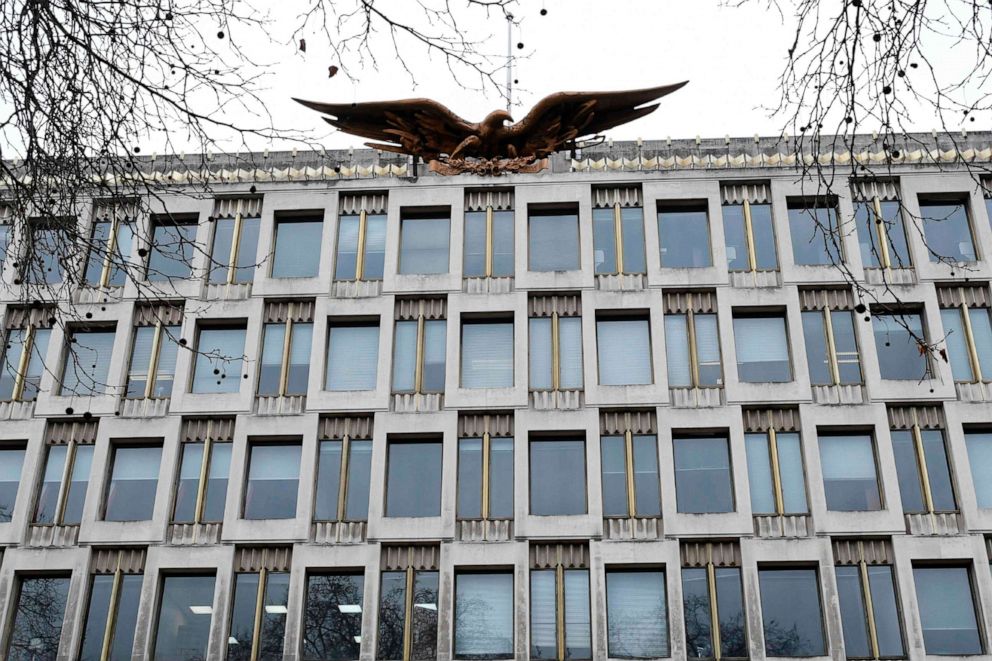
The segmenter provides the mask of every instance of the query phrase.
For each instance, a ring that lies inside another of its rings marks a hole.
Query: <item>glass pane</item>
[[[926,653],[952,655],[981,654],[983,650],[977,622],[970,575],[966,567],[914,567],[915,584]]]
[[[416,571],[414,577],[414,585],[411,644],[411,659],[416,660],[435,659],[437,651],[438,599],[439,573],[435,571]]]
[[[399,274],[442,274],[448,272],[450,226],[449,217],[409,217],[401,220],[399,269]]]
[[[209,283],[226,283],[230,261],[230,253],[234,235],[235,219],[230,217],[214,219],[214,236],[209,266]]]
[[[356,278],[357,260],[359,236],[360,219],[358,215],[340,215],[338,226],[337,249],[334,280],[352,280]]]
[[[10,522],[15,504],[20,480],[25,453],[25,448],[0,447],[0,522]]]
[[[151,394],[154,397],[171,397],[175,373],[178,349],[181,332],[180,326],[165,326],[160,337],[158,361],[154,387]]]
[[[363,276],[365,280],[381,280],[383,276],[385,253],[387,218],[386,214],[368,214],[366,221],[366,235],[364,271]]]
[[[853,313],[848,311],[832,311],[831,319],[840,380],[841,384],[858,384],[862,383],[862,377]]]
[[[561,317],[558,324],[559,336],[559,385],[561,389],[582,389],[584,381],[583,374],[581,317]]]
[[[153,658],[172,661],[198,661],[206,657],[213,611],[214,593],[214,576],[181,576],[171,575],[163,577],[160,597],[156,638]]]
[[[115,331],[70,331],[70,344],[66,353],[63,373],[61,394],[85,396],[105,393],[108,385],[108,370],[113,351]]]
[[[70,577],[25,577],[20,579],[20,588],[17,605],[8,639],[6,660],[11,661],[54,661],[58,658],[58,652],[70,582]]]
[[[404,658],[404,633],[406,609],[406,572],[391,571],[382,573],[381,578],[380,601],[378,619],[377,652],[376,659],[396,660]]]
[[[717,599],[717,605],[722,656],[746,658],[748,654],[748,646],[746,626],[744,612],[741,570],[737,568],[716,568],[715,572]]]
[[[214,443],[211,447],[208,470],[206,493],[202,516],[203,522],[219,522],[223,520],[227,493],[232,447],[232,443]]]
[[[985,308],[970,308],[968,312],[972,330],[974,343],[984,380],[992,380],[992,321],[990,321],[990,311]]]
[[[246,328],[201,328],[199,332],[198,351],[196,356],[192,388],[192,393],[231,393],[238,392],[241,386]]]
[[[593,208],[593,233],[595,274],[612,274],[617,273],[616,249],[616,235],[614,213],[613,208]]]
[[[586,487],[585,446],[584,440],[531,440],[530,445],[530,514],[535,515],[570,515],[587,513]]]
[[[483,442],[481,438],[461,438],[458,443],[457,507],[457,514],[459,519],[478,519],[482,517],[482,473],[483,465],[482,458]]]
[[[765,433],[746,433],[745,441],[752,514],[775,514],[776,510],[769,444],[768,438]]]
[[[182,457],[176,489],[175,503],[173,517],[174,522],[186,523],[195,521],[196,502],[203,455],[204,445],[199,443],[183,443],[182,448]]]
[[[315,501],[314,521],[336,521],[338,517],[338,503],[340,483],[341,454],[342,442],[337,440],[327,440],[319,442],[318,470]]]
[[[260,218],[243,218],[236,266],[235,283],[244,283],[252,281],[256,265],[258,265],[257,246],[260,228]]]
[[[288,278],[311,277],[318,275],[320,251],[322,243],[323,221],[319,218],[308,218],[297,220],[280,220],[275,223],[274,251],[271,274],[273,278]]]
[[[962,262],[971,262],[977,259],[965,203],[920,201],[920,208],[923,224],[923,230],[931,262],[946,260]]]
[[[965,437],[978,508],[992,508],[992,433],[982,432],[968,432]]]
[[[248,661],[251,657],[251,650],[253,643],[253,635],[260,574],[256,573],[236,573],[229,635],[227,661]]]
[[[732,271],[748,271],[749,267],[746,226],[743,205],[723,205],[722,210],[728,269]]]
[[[564,601],[565,647],[565,659],[591,659],[591,626],[590,603],[589,571],[582,569],[566,569],[564,573],[564,583],[565,597]]]
[[[881,657],[899,657],[904,656],[904,650],[899,612],[892,568],[888,566],[869,566],[868,571],[869,588],[871,592],[878,644]]]
[[[941,315],[945,344],[952,371],[952,375],[955,381],[968,382],[975,381],[969,353],[968,343],[960,310],[955,308],[941,310]]]
[[[885,379],[902,380],[923,380],[928,374],[926,354],[921,354],[917,339],[925,340],[921,315],[911,313],[898,315],[880,314],[872,316],[872,323],[881,377]]]
[[[288,599],[290,574],[285,572],[274,572],[267,575],[260,635],[258,660],[263,661],[278,661],[283,659],[286,620],[288,612]]]
[[[711,608],[707,575],[707,570],[702,568],[682,568],[682,577],[683,605],[685,619],[687,654],[688,658],[713,658],[713,649],[711,633]]]
[[[601,440],[601,453],[603,500],[603,516],[629,516],[626,473],[626,444],[623,436],[603,436]]]
[[[940,430],[921,430],[924,455],[926,463],[934,509],[940,512],[952,512],[957,510],[952,482],[943,435]]]
[[[848,657],[871,657],[872,653],[869,644],[866,609],[861,582],[860,568],[856,566],[836,566],[836,576],[843,630],[845,651]]]
[[[88,481],[91,469],[94,447],[90,445],[77,445],[74,454],[69,485],[62,517],[62,523],[66,525],[73,525],[81,522],[82,513],[88,486]]]
[[[649,334],[649,323],[647,319],[631,319],[627,320],[607,320],[597,321],[597,343],[600,385],[633,385],[653,383],[653,374],[651,360],[651,346]]]
[[[926,512],[915,444],[911,431],[897,430],[891,430],[891,436],[897,471],[898,481],[903,510],[908,513]]]
[[[145,392],[151,358],[155,347],[154,342],[156,328],[146,326],[136,328],[133,342],[127,386],[127,398],[141,398],[145,397]]]
[[[348,464],[348,478],[345,509],[345,518],[349,521],[365,521],[368,517],[372,447],[372,440],[364,440],[360,441],[351,441],[349,445]]]
[[[427,320],[424,326],[424,339],[423,392],[430,393],[444,392],[445,382],[446,326],[445,320]]]
[[[85,278],[84,282],[89,285],[96,286],[100,284],[103,266],[108,254],[108,242],[112,226],[112,221],[107,220],[103,221],[95,221],[92,226],[86,265]]]
[[[654,435],[636,435],[632,437],[633,451],[635,504],[638,516],[661,516],[658,467],[657,440]]]
[[[797,265],[822,265],[839,264],[843,261],[839,243],[839,233],[836,208],[832,206],[815,206],[817,202],[811,200],[798,207],[788,209],[794,260]]]
[[[486,211],[469,211],[465,213],[463,271],[464,277],[481,277],[486,275]]]
[[[461,343],[461,384],[463,388],[504,388],[513,386],[513,364],[514,324],[510,323],[463,323]]]
[[[379,325],[331,326],[329,332],[328,358],[325,382],[325,389],[331,391],[360,390],[374,390],[376,385],[379,339]],[[408,322],[397,322],[397,331],[401,323]]]
[[[89,601],[85,622],[79,657],[80,661],[100,661],[102,657],[103,638],[109,612],[112,588],[114,581],[114,575],[96,575],[92,577]]]
[[[493,277],[509,277],[514,275],[515,268],[514,259],[514,228],[515,216],[513,210],[495,211],[493,225]]]
[[[530,570],[530,654],[532,659],[557,659],[557,613],[556,574],[555,570]]]
[[[660,209],[658,213],[659,236],[662,268],[695,268],[712,266],[707,208],[703,207]],[[746,268],[746,247],[744,253],[744,268]],[[732,264],[730,269],[737,269]]]
[[[856,227],[862,263],[865,268],[877,268],[881,266],[883,250],[879,242],[879,235],[876,229],[877,218],[875,212],[873,202],[855,202],[854,206]]]
[[[897,199],[888,201],[881,201],[882,219],[886,226],[890,258],[893,268],[908,268],[912,266],[908,248],[905,229],[901,213],[901,204]]]
[[[397,321],[395,325],[393,355],[393,365],[392,388],[393,392],[412,392],[415,388],[416,359],[417,351],[417,321]]]
[[[826,654],[817,573],[815,569],[759,569],[759,582],[766,655],[771,656],[813,656]]]
[[[386,501],[386,517],[432,517],[440,515],[441,497],[442,447],[441,442],[391,442],[388,447],[387,486]]]
[[[514,593],[513,595],[513,573],[486,574],[456,574],[455,581],[454,651],[455,658],[478,659],[513,658]]]
[[[42,377],[46,371],[45,357],[47,353],[51,331],[50,329],[35,329],[34,338],[30,355],[21,398],[22,401],[31,401],[37,398]]]
[[[161,221],[153,220],[152,241],[148,263],[147,281],[160,282],[176,279],[190,278],[196,237],[197,225],[195,221],[176,224],[167,220]]]
[[[868,435],[821,435],[818,440],[826,501],[829,510],[840,511],[868,511],[881,509],[881,502],[876,474],[872,437]]]
[[[777,270],[778,266],[771,206],[770,204],[751,204],[750,209],[752,221],[752,228],[757,270]]]
[[[258,394],[272,396],[280,394],[282,362],[286,324],[264,324],[263,341],[259,371]]]
[[[833,380],[830,369],[829,351],[826,337],[824,312],[817,310],[802,312],[802,320],[807,360],[811,383],[815,385],[833,385]]]
[[[284,443],[272,445],[251,445],[250,449],[248,478],[245,492],[244,519],[290,519],[296,516],[301,453],[301,445]]]
[[[68,445],[50,445],[48,449],[48,454],[45,468],[37,497],[33,522],[41,524],[51,524],[55,522],[55,517],[59,502],[60,490],[65,463],[68,453]]]
[[[733,490],[727,442],[726,438],[716,437],[712,438],[695,437],[673,439],[677,503],[677,510],[682,513],[696,513],[729,512],[734,511]]]
[[[109,661],[125,661],[133,658],[134,637],[138,624],[138,615],[143,579],[142,575],[129,574],[122,576],[122,578],[113,636],[110,648]]]
[[[112,471],[107,490],[104,519],[108,521],[136,521],[149,520],[153,517],[161,452],[161,447],[151,446],[142,447],[117,447],[112,449]]]
[[[513,438],[503,437],[490,439],[490,518],[513,518],[513,492],[514,488],[513,471]]]
[[[608,656],[622,658],[652,658],[668,656],[668,638],[665,571],[606,571],[607,600]]]
[[[692,381],[687,316],[683,314],[666,314],[664,318],[665,322],[665,334],[666,356],[669,387],[692,387]]]
[[[735,317],[733,321],[737,356],[738,372],[741,382],[786,382],[792,380],[791,366],[785,318],[778,316],[770,317]]]
[[[25,338],[25,331],[21,329],[9,329],[6,336],[3,349],[3,360],[0,366],[0,401],[12,401],[20,361],[23,350]]]
[[[307,578],[302,645],[304,661],[335,661],[357,659],[360,653],[364,579],[363,575],[312,575]]]
[[[694,319],[696,339],[696,348],[699,376],[698,386],[702,387],[722,385],[722,367],[719,332],[716,314],[695,314]]]
[[[548,318],[529,318],[529,374],[530,388],[534,390],[551,390],[553,385],[552,374],[553,367],[552,352],[552,320]]]
[[[780,475],[785,513],[795,514],[808,512],[802,454],[799,433],[793,433],[779,432],[776,438]]]
[[[311,354],[313,323],[294,323],[292,327],[286,395],[304,395],[308,391]]]
[[[563,271],[579,269],[579,247],[578,216],[577,212],[563,212],[542,214],[531,213],[529,220],[529,271]]]
[[[888,244],[889,259],[893,268],[909,268],[912,264],[910,260],[899,200],[880,201],[882,219],[877,219],[872,202],[861,202],[855,204],[855,218],[863,263],[865,267],[878,268],[881,264],[882,249],[876,223],[881,221],[885,227]]]

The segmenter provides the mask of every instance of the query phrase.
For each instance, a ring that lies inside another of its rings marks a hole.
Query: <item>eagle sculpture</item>
[[[536,104],[521,122],[507,125],[514,120],[507,110],[494,110],[478,123],[466,121],[438,102],[424,98],[377,102],[335,104],[293,99],[307,107],[327,115],[325,121],[345,132],[380,142],[366,142],[367,147],[421,157],[444,174],[467,171],[497,174],[501,171],[535,171],[526,169],[556,151],[574,146],[576,141],[649,114],[658,107],[658,103],[646,104],[683,87],[688,81],[675,84],[643,89],[606,92],[560,92],[547,96]]]

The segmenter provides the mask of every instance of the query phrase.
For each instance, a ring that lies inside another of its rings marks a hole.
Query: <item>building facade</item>
[[[988,134],[977,134],[952,154],[945,140],[928,149],[907,146],[882,178],[844,180],[825,195],[773,141],[718,141],[609,145],[584,154],[556,155],[546,173],[495,178],[418,176],[411,163],[379,161],[375,152],[259,155],[251,172],[225,161],[193,172],[176,157],[148,164],[178,187],[145,214],[129,214],[126,202],[96,200],[74,220],[93,245],[113,246],[132,264],[130,276],[94,249],[75,263],[49,260],[23,236],[8,240],[1,310],[6,341],[0,388],[0,611],[5,659],[323,659],[950,658],[989,654],[992,629],[992,209],[989,190],[959,161],[992,161]],[[85,283],[70,294],[77,317],[65,324],[45,305],[25,305],[24,288],[54,282],[76,268]],[[866,139],[865,153],[825,158],[886,163],[881,147]],[[18,274],[28,257],[46,263],[40,283]],[[211,179],[212,194],[187,195],[181,188],[193,178]]]

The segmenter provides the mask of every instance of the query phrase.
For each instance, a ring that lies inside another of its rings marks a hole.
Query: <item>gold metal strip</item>
[[[291,316],[292,312],[292,305],[290,305],[288,312],[286,321],[282,354],[282,359],[278,394],[280,397],[285,396],[288,388],[289,369],[289,365],[291,350],[293,323]]]
[[[482,504],[481,513],[484,520],[489,520],[490,482],[490,477],[489,473],[490,467],[490,453],[491,437],[488,430],[484,432],[482,439]]]
[[[414,569],[412,565],[412,547],[409,553],[410,557],[406,571],[406,583],[405,606],[403,638],[403,661],[410,661],[412,654],[412,611],[414,604]]]
[[[875,196],[873,199],[873,204],[876,222],[875,225],[881,252],[879,256],[883,268],[887,269],[891,269],[891,262],[888,245],[888,231],[883,220],[881,205],[879,197]]]
[[[227,276],[226,280],[228,284],[234,284],[236,277],[237,262],[240,249],[240,240],[242,231],[243,219],[242,213],[238,212],[235,217],[234,227],[232,233],[232,242],[229,254],[229,262]]]
[[[151,398],[154,392],[155,383],[157,375],[157,368],[161,346],[162,323],[160,319],[156,322],[155,331],[153,337],[153,346],[150,355],[144,395],[145,398]]]
[[[614,218],[616,269],[616,273],[619,275],[624,273],[623,258],[623,241],[622,218],[621,207],[618,201],[614,206]]]
[[[859,567],[861,576],[862,588],[865,602],[869,639],[874,659],[880,659],[880,653],[871,591],[867,565],[864,555],[863,542],[858,541],[859,557]]]
[[[974,380],[975,384],[984,382],[980,361],[974,339],[974,335],[970,317],[969,310],[966,304],[962,302],[961,309],[961,314],[963,318],[963,327],[965,332],[970,362],[972,366]]]
[[[743,199],[743,206],[745,226],[746,240],[748,255],[749,270],[753,272],[757,271],[756,260],[756,252],[754,244],[752,218],[749,199]]]
[[[115,208],[112,222],[102,266],[99,284],[100,288],[107,288],[109,284],[113,256],[116,246],[116,238],[119,222]]]
[[[557,657],[558,661],[565,661],[566,656],[565,637],[565,602],[564,579],[564,568],[561,560],[559,548],[559,557],[555,568],[556,574],[556,613]]]
[[[212,444],[209,433],[203,442],[203,450],[201,456],[201,463],[194,517],[194,523],[202,523],[203,510],[205,505],[205,501],[208,478],[208,468],[211,452]]]
[[[64,516],[64,512],[67,500],[70,483],[70,479],[75,459],[76,441],[70,440],[67,447],[65,462],[62,473],[59,495],[56,512],[52,522],[56,525],[62,525]],[[49,446],[49,459],[52,448],[56,446]]]
[[[29,324],[24,330],[24,338],[22,344],[22,352],[19,358],[14,387],[12,394],[12,400],[17,401],[21,400],[23,393],[30,357],[33,351],[34,333],[34,327]]]
[[[694,313],[691,307],[686,313],[688,341],[689,342],[690,364],[690,370],[692,383],[693,387],[698,388],[700,383],[699,374],[699,365],[697,351],[697,344],[695,328]]]
[[[769,425],[768,434],[769,446],[769,450],[772,466],[772,472],[774,492],[777,512],[780,516],[785,514],[783,491],[782,487],[777,442],[777,433],[773,426]]]
[[[832,324],[832,318],[830,308],[824,308],[823,313],[823,317],[828,353],[828,363],[830,370],[832,380],[834,385],[840,385],[839,365],[837,359],[835,342]]]
[[[493,253],[494,247],[494,211],[492,205],[486,206],[486,230],[485,263],[485,273],[486,277],[492,277],[494,257]]]
[[[628,516],[632,518],[636,516],[636,502],[634,469],[632,431],[628,429],[624,431],[625,449],[625,464],[628,508]]]
[[[708,590],[710,603],[711,631],[712,643],[714,654],[714,659],[719,660],[722,656],[722,643],[720,634],[718,605],[716,585],[715,567],[712,558],[712,544],[707,543],[707,563],[706,567],[707,573]]]
[[[348,476],[348,465],[350,449],[350,437],[346,434],[341,441],[341,450],[339,472],[339,485],[337,515],[337,522],[344,522],[346,510],[346,500]]]
[[[932,494],[930,486],[928,470],[925,457],[921,431],[918,423],[914,421],[912,432],[917,455],[917,460],[924,499],[924,503],[928,513],[932,515],[935,511]]]
[[[104,631],[100,659],[102,661],[109,661],[110,657],[112,640],[117,618],[119,596],[123,575],[121,567],[121,554],[119,551],[117,566],[115,570],[114,575],[107,616],[107,620]]]
[[[422,393],[423,377],[423,363],[425,355],[424,345],[425,337],[425,320],[422,311],[418,318],[415,360],[415,377],[414,390],[417,394]]]
[[[560,371],[559,340],[559,319],[557,311],[552,313],[551,322],[551,342],[552,364],[552,390],[558,391],[560,386]]]
[[[251,661],[257,661],[259,656],[260,648],[260,641],[267,572],[266,568],[262,567],[259,572],[259,583],[256,597],[255,614],[250,657]]]
[[[359,226],[358,241],[356,259],[356,267],[355,280],[364,280],[364,268],[366,239],[367,223],[367,211],[362,209],[359,214]]]

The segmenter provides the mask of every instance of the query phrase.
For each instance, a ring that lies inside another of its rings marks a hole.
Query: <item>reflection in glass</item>
[[[159,661],[200,661],[206,657],[213,611],[215,577],[211,575],[184,576],[180,575],[167,575],[162,578],[155,644],[153,658]]]
[[[814,656],[826,654],[817,573],[815,569],[759,569],[759,581],[766,656]]]
[[[528,221],[529,229],[529,270],[537,272],[564,271],[577,270],[579,266],[579,226],[577,210],[571,211],[552,211],[530,212]]]
[[[455,576],[454,629],[454,653],[456,658],[471,659],[492,659],[513,658],[513,620],[514,610],[513,573],[460,573]]]
[[[17,492],[20,484],[20,479],[26,450],[22,447],[0,446],[0,522],[10,522],[16,501]]]
[[[20,577],[17,605],[9,635],[6,660],[11,661],[56,661],[58,652],[70,582],[70,577]]]
[[[914,567],[913,571],[926,654],[962,655],[982,654],[983,648],[978,627],[970,573],[967,567]]]
[[[147,280],[154,282],[169,281],[173,279],[185,279],[190,277],[197,229],[197,219],[188,220],[182,219],[156,218],[152,220],[152,243],[148,260]]]
[[[327,575],[308,575],[304,611],[303,640],[303,661],[334,661],[358,659],[361,645],[361,625],[362,621],[364,577],[359,574],[341,574]]]
[[[661,249],[661,265],[665,268],[695,268],[712,266],[708,215],[706,205],[658,209],[659,238]]]
[[[104,520],[111,521],[136,521],[149,520],[153,517],[161,452],[161,447],[156,446],[112,447],[111,466],[111,476],[108,482],[105,501]]]
[[[923,380],[929,372],[926,352],[920,353],[918,340],[925,340],[921,315],[917,313],[905,313],[901,314],[872,314],[872,324],[881,378],[895,380]]]
[[[843,262],[837,211],[835,204],[824,205],[818,201],[811,200],[807,203],[800,202],[794,208],[791,204],[788,213],[794,260],[796,265],[824,265],[839,264]]]
[[[107,660],[112,661],[126,661],[133,658],[133,648],[143,576],[139,574],[122,574],[117,604],[112,603],[114,575],[102,574],[93,576],[80,653],[79,661],[101,661],[104,635],[108,618],[113,617],[114,621]]]
[[[450,222],[445,209],[442,215],[429,213],[412,215],[406,215],[401,221],[399,268],[398,274],[443,274],[448,272],[450,228]]]
[[[921,201],[920,205],[923,227],[923,231],[931,262],[949,261],[956,262],[971,262],[977,259],[966,206],[965,202],[941,202]]]
[[[606,570],[608,650],[609,657],[634,659],[663,657],[669,654],[665,571],[630,571]]]
[[[826,502],[828,510],[841,511],[869,511],[881,509],[881,500],[877,478],[872,436],[863,434],[855,435],[820,435],[818,441]]]
[[[431,517],[440,515],[441,493],[442,444],[438,442],[424,442],[391,442],[388,446],[388,454],[386,504],[385,515],[389,517]]]
[[[248,477],[245,492],[244,519],[288,519],[296,517],[301,445],[281,443],[268,445],[252,444],[250,448]]]
[[[674,451],[677,509],[680,513],[709,513],[734,511],[733,487],[730,466],[730,460],[726,437],[687,437],[673,439]]]
[[[532,439],[530,443],[530,514],[535,515],[571,515],[587,513],[586,487],[585,442],[580,439]]]
[[[278,219],[275,224],[274,251],[272,265],[271,278],[291,278],[312,277],[318,275],[323,226],[322,218],[306,218]]]

